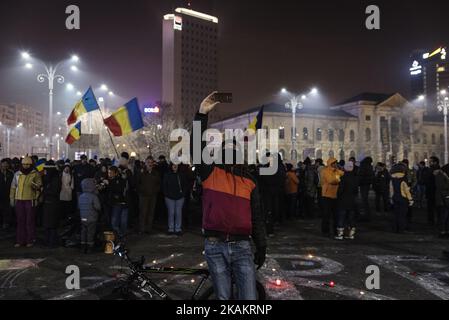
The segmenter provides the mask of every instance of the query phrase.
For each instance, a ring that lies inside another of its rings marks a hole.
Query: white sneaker
[[[355,228],[351,228],[350,230],[349,228],[349,232],[348,234],[345,238],[345,239],[354,240],[355,236],[356,229]]]
[[[344,232],[344,228],[337,228],[337,235],[333,238],[336,240],[343,240]]]

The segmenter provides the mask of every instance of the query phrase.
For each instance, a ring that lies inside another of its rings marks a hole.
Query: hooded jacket
[[[322,187],[322,197],[324,197],[332,199],[336,199],[339,185],[341,177],[344,173],[344,172],[338,169],[331,167],[331,165],[337,161],[335,158],[329,158],[327,162],[327,166],[321,170],[320,178]]]
[[[90,222],[94,222],[98,220],[98,214],[101,209],[101,205],[98,197],[96,194],[96,187],[95,180],[91,178],[85,178],[81,183],[82,193],[79,198],[79,202],[80,216],[82,221]]]
[[[285,189],[287,194],[296,194],[298,191],[299,180],[295,172],[293,171],[288,171],[286,176]]]

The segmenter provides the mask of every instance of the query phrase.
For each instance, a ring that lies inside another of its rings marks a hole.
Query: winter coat
[[[353,210],[355,206],[356,199],[358,192],[358,187],[359,183],[358,180],[358,176],[352,171],[350,172],[345,172],[340,181],[337,194],[338,196],[338,208],[346,210]]]
[[[124,179],[119,175],[109,180],[108,189],[108,193],[109,203],[112,205],[116,205],[127,206],[128,202],[127,192],[128,184],[126,180]]]
[[[365,159],[361,163],[360,168],[359,166],[358,173],[360,186],[370,186],[374,181],[375,176],[374,171],[374,169],[370,161],[369,161]]]
[[[388,171],[388,170],[385,169],[381,171],[377,171],[375,175],[373,187],[375,192],[378,193],[388,193],[390,184],[391,177]]]
[[[440,169],[439,165],[435,166],[434,166],[427,168],[428,169],[423,172],[423,179],[425,184],[426,190],[426,195],[428,196],[432,196],[433,198],[435,191],[435,175],[432,173],[436,170]]]
[[[407,183],[405,174],[401,172],[391,174],[391,178],[392,177],[390,185],[390,192],[391,198],[395,204],[404,204],[409,205],[413,204],[413,200],[412,196],[410,192],[410,188]]]
[[[137,177],[137,190],[139,195],[144,196],[154,196],[158,194],[161,188],[161,176],[159,172],[155,169],[152,170],[150,174],[145,168]]]
[[[426,176],[429,168],[420,166],[416,173],[417,179],[417,183],[420,185],[425,185],[426,181]]]
[[[73,176],[69,173],[67,173],[63,172],[61,176],[61,185],[60,200],[63,201],[72,201],[74,186],[74,180]]]
[[[446,173],[445,174],[443,170],[436,170],[433,172],[435,179],[435,206],[438,207],[442,207],[446,205],[445,200],[446,202],[446,197],[449,197],[449,178]],[[449,205],[449,200],[448,203]]]
[[[44,228],[57,228],[59,224],[60,219],[59,200],[61,189],[61,181],[59,176],[59,172],[54,168],[46,169],[46,173],[43,178],[43,198],[44,202],[43,207],[43,224]]]
[[[29,200],[33,201],[34,206],[35,205],[40,196],[42,184],[42,178],[40,174],[36,170],[32,170],[30,173],[26,174],[19,170],[15,174],[11,184],[10,195],[10,201],[25,200]]]
[[[297,188],[297,193],[302,195],[305,194],[306,190],[305,175],[305,168],[298,168],[295,173],[297,178],[299,182]],[[287,179],[288,181],[288,176]]]
[[[321,171],[321,177],[322,193],[322,197],[334,199],[338,198],[337,197],[338,188],[340,179],[344,172],[340,170],[331,167],[331,164],[337,161],[333,158],[329,158],[327,162],[327,166]]]
[[[286,177],[286,172],[281,160],[278,157],[278,167],[276,173],[273,175],[263,175],[259,174],[260,190],[262,195],[275,195],[283,193]]]
[[[4,204],[8,204],[9,203],[9,199],[11,184],[14,177],[14,172],[6,169],[5,173],[4,173],[0,171],[0,203]]]
[[[96,193],[96,187],[94,179],[88,178],[82,181],[81,185],[82,189],[82,193],[79,198],[79,202],[80,216],[82,221],[92,222],[96,222],[98,220],[98,216],[101,209],[101,205],[98,197]]]
[[[286,194],[296,194],[298,191],[299,180],[294,171],[288,171],[286,175],[285,188]]]
[[[172,200],[178,200],[185,197],[188,189],[186,180],[185,175],[181,173],[167,172],[163,178],[162,190],[165,197]]]
[[[304,182],[305,186],[306,194],[309,197],[313,197],[317,194],[317,190],[319,181],[319,178],[317,170],[313,167],[311,166],[307,166],[304,173]]]

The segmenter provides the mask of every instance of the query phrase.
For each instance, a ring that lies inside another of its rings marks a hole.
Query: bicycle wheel
[[[217,300],[214,292],[214,288],[213,287],[209,287],[209,288],[205,290],[203,294],[197,299],[199,300]],[[256,299],[261,301],[266,300],[266,292],[264,286],[258,280],[256,283],[257,297]],[[234,284],[232,292],[233,291],[232,295],[231,300],[236,300],[233,298],[237,296],[237,290]]]

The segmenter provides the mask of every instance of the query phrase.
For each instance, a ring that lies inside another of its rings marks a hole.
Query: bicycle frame
[[[196,300],[196,298],[199,294],[205,283],[210,276],[209,271],[206,269],[181,268],[155,267],[149,267],[143,266],[141,269],[142,272],[154,274],[162,274],[181,275],[200,276],[202,277],[192,296],[191,295],[191,300]]]
[[[144,292],[152,296],[154,291],[162,300],[171,300],[171,297],[161,288],[146,276],[147,273],[154,274],[188,275],[193,276],[200,276],[202,277],[191,298],[191,300],[196,300],[205,283],[211,275],[207,269],[180,268],[156,267],[143,266],[144,261],[143,257],[139,262],[133,262],[128,255],[127,250],[123,248],[113,246],[115,255],[118,255],[128,263],[131,273],[126,280],[126,288],[135,282],[136,282],[139,289]]]

